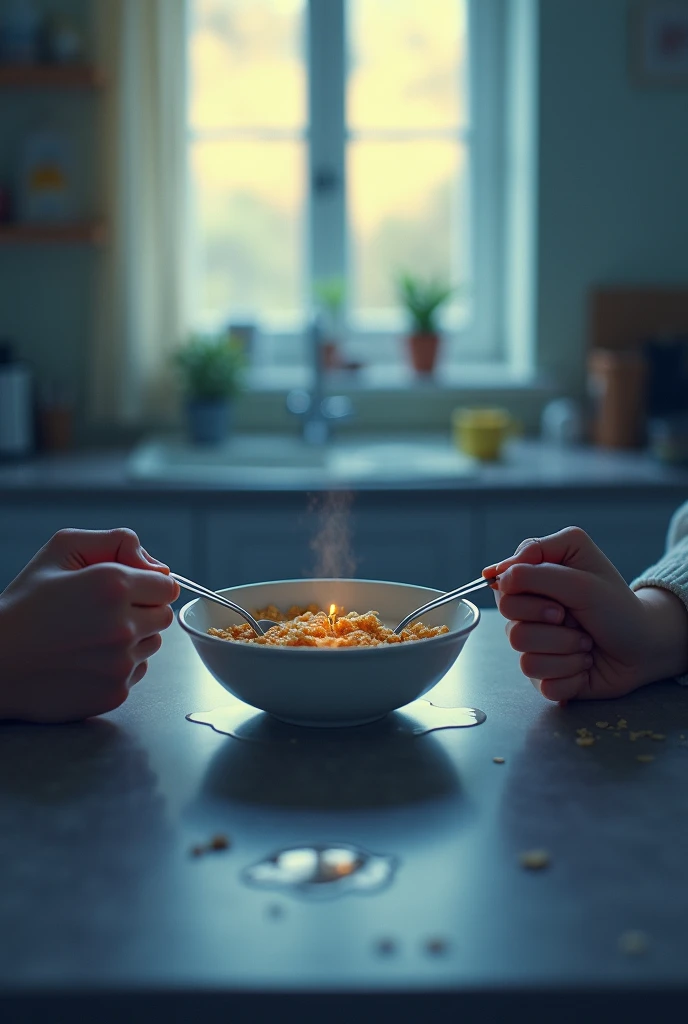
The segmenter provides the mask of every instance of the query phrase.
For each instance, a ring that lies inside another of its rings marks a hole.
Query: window
[[[193,233],[192,260],[194,307],[199,325],[214,326],[233,320],[256,319],[266,340],[262,356],[279,365],[302,359],[301,331],[310,307],[313,281],[334,275],[346,278],[351,350],[368,362],[389,362],[400,355],[398,337],[406,325],[394,291],[398,271],[440,276],[462,287],[444,313],[446,360],[486,362],[501,358],[500,306],[501,198],[500,192],[501,0],[237,0],[190,0],[189,53],[189,146]]]

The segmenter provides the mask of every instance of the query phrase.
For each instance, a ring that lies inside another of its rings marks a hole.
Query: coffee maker
[[[17,358],[12,345],[6,340],[0,340],[0,460],[22,459],[32,454],[35,443],[34,416],[34,386],[33,375],[29,364]]]

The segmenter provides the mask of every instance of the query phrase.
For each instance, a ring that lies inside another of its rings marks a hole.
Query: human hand
[[[483,570],[484,577],[499,575],[496,594],[499,611],[508,620],[506,629],[512,648],[521,653],[520,666],[543,696],[552,701],[616,698],[652,681],[688,672],[688,614],[679,598],[663,588],[647,587],[634,593],[604,554],[583,530],[573,526],[547,537],[522,541],[514,556]]]
[[[63,530],[54,535],[0,595],[0,718],[49,723],[79,720],[113,710],[124,702],[132,685],[145,676],[148,659],[162,646],[160,633],[174,621],[170,604],[179,595],[179,587],[169,576],[169,569],[142,550],[137,535],[126,528],[109,531]]]

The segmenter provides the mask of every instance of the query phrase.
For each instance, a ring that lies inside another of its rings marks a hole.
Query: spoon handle
[[[436,598],[410,613],[395,627],[394,632],[398,635],[407,625],[427,612],[459,598],[497,582],[500,577],[496,576],[488,579],[482,576]]]
[[[251,614],[240,606],[228,599],[206,588],[201,585],[174,572],[170,572],[170,576],[182,587],[197,595],[227,607],[236,612],[243,617],[254,630],[258,636],[263,636],[265,632]]]

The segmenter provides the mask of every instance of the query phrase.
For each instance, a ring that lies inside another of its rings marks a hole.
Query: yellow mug
[[[483,461],[497,461],[501,457],[504,443],[507,438],[516,432],[514,420],[506,410],[494,408],[473,409],[469,408],[459,408],[452,413],[452,423],[454,443],[463,453]]]

